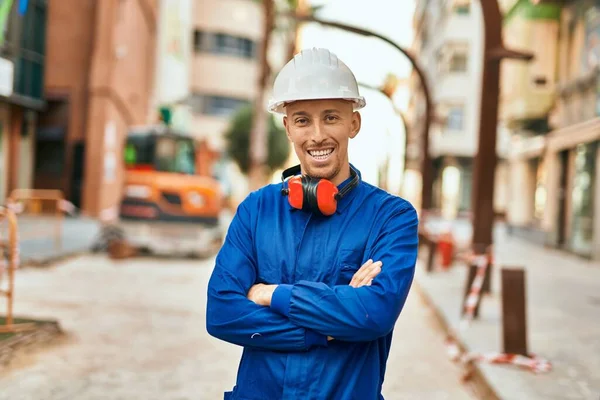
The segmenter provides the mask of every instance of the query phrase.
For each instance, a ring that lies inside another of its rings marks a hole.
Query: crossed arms
[[[292,285],[256,285],[258,267],[253,254],[249,207],[244,201],[240,206],[231,224],[222,250],[217,257],[215,268],[209,282],[206,322],[209,334],[222,340],[238,345],[280,351],[305,351],[314,346],[326,346],[328,336],[338,340],[354,342],[371,341],[386,335],[392,330],[406,299],[413,278],[417,252],[417,214],[407,202],[403,208],[391,212],[373,244],[367,251],[371,259],[381,261],[383,267],[379,271],[376,263],[365,266],[356,274],[352,285],[339,285],[331,287],[319,282],[300,281]]]

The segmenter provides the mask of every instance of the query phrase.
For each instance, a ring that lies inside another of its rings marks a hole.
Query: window
[[[200,52],[207,46],[205,43],[206,38],[205,40],[206,35],[201,31],[197,30],[194,31],[193,43],[194,49],[196,52]]]
[[[43,96],[44,76],[44,68],[47,2],[43,0],[31,0],[26,5],[25,13],[21,16],[17,6],[13,6],[10,12],[7,16],[5,41],[2,45],[4,56],[8,56],[15,62],[14,90],[15,94],[26,97],[32,100],[42,100]]]
[[[225,54],[248,59],[252,59],[256,58],[256,43],[249,39],[241,37],[220,33],[205,32],[197,30],[194,33],[194,50],[197,52],[205,52],[217,54]]]
[[[458,5],[454,7],[454,13],[461,15],[468,15],[470,11],[470,6],[469,4],[465,4],[463,5]]]
[[[146,167],[157,171],[182,173],[191,175],[195,173],[195,150],[193,140],[188,138],[165,136],[160,136],[144,134],[140,135],[130,134],[127,139],[124,155],[126,167],[135,169]]]
[[[191,100],[191,104],[192,109],[195,114],[203,114],[215,116],[229,117],[242,107],[251,104],[248,100],[222,96],[193,94]]]
[[[156,143],[156,160],[155,164],[158,171],[182,173],[192,175],[195,171],[195,155],[193,143],[192,139],[175,139],[168,137],[159,138]]]
[[[467,68],[467,57],[466,53],[459,52],[461,53],[455,53],[451,56],[450,60],[449,71],[452,72],[466,72]]]
[[[448,115],[447,124],[447,128],[450,130],[462,130],[464,126],[464,111],[462,106],[455,106],[450,108]]]
[[[435,54],[438,72],[441,74],[452,73],[465,73],[468,69],[468,60],[469,48],[468,43],[460,42],[446,42],[441,44]]]

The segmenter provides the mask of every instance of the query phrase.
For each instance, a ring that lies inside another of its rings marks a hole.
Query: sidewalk
[[[587,261],[564,252],[527,243],[520,239],[508,236],[501,225],[495,229],[495,250],[496,263],[493,271],[492,294],[482,298],[479,319],[474,321],[469,328],[457,336],[469,351],[484,352],[502,351],[502,333],[500,283],[500,266],[522,267],[526,269],[527,322],[529,351],[550,361],[554,367],[551,372],[538,375],[516,367],[481,363],[476,364],[484,378],[501,399],[600,399],[600,263]],[[437,270],[427,275],[424,263],[426,252],[423,248],[415,280],[453,332],[459,332],[460,311],[467,270],[464,266],[457,264],[447,271]],[[471,236],[468,222],[460,221],[452,224],[461,241]]]
[[[19,215],[18,219],[20,239],[20,252],[21,264],[40,264],[75,254],[89,251],[93,242],[99,233],[100,225],[98,221],[90,218],[80,217],[64,217],[62,225],[62,242],[59,248],[56,245],[54,233],[56,219],[51,217],[24,215]],[[5,224],[1,233],[6,234]]]

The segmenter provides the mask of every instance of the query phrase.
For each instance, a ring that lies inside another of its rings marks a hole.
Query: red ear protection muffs
[[[305,175],[298,175],[301,171],[300,164],[284,171],[282,175],[282,182],[291,176],[287,183],[287,188],[282,189],[282,195],[287,196],[289,204],[296,209],[305,210],[309,210],[319,215],[329,216],[335,214],[337,207],[337,202],[358,184],[359,178],[355,170],[351,166],[350,169],[352,179],[340,192],[333,183],[325,179],[315,179]]]

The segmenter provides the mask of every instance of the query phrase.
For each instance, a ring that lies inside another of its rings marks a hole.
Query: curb
[[[40,321],[35,330],[17,333],[13,337],[0,341],[0,373],[2,373],[4,368],[8,368],[13,360],[23,353],[36,350],[43,347],[51,344],[58,339],[67,337],[65,333],[60,326],[59,321]]]
[[[471,363],[466,368],[464,367],[466,379],[462,383],[467,387],[468,391],[478,399],[495,400],[502,400],[488,382],[476,363]],[[439,329],[443,331],[446,335],[450,335],[452,331],[448,322],[441,311],[436,307],[430,296],[416,279],[413,284],[427,305],[433,312],[434,317]],[[463,352],[469,350],[460,337],[454,337],[458,345]]]
[[[89,251],[85,250],[80,250],[78,251],[67,252],[60,254],[58,254],[47,257],[37,259],[33,257],[27,258],[22,259],[19,268],[44,268],[49,267],[53,264],[66,261],[90,253]]]

